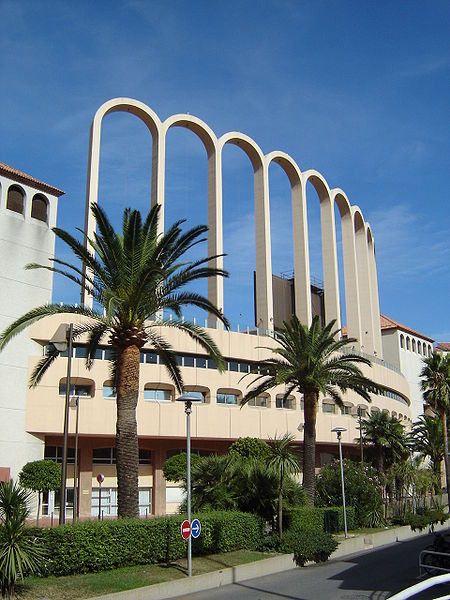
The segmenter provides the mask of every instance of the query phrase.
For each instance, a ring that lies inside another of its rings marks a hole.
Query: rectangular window
[[[116,391],[114,387],[113,386],[105,385],[103,387],[103,397],[109,399],[115,399],[116,397]]]
[[[176,362],[178,366],[183,366],[183,356],[181,355],[176,355]]]
[[[93,448],[93,464],[116,464],[116,457],[115,448],[111,447],[105,448]]]
[[[228,362],[228,370],[231,371],[237,372],[239,368],[238,365],[238,363],[234,361],[230,361],[232,362]]]
[[[184,359],[184,366],[187,367],[194,367],[194,357],[190,356],[185,356]]]
[[[293,409],[293,398],[289,397],[283,400],[283,396],[277,396],[276,399],[276,408]]]
[[[75,396],[92,397],[92,386],[87,384],[71,384],[70,389],[70,396]],[[66,392],[66,383],[59,383],[59,396],[65,396]]]
[[[218,393],[217,396],[217,403],[231,405],[237,405],[237,395],[233,394]]]
[[[330,403],[323,403],[322,406],[323,413],[335,413],[335,405]]]
[[[211,369],[217,369],[217,365],[215,361],[212,359],[208,359],[208,368]]]
[[[141,449],[140,447],[139,452],[139,464],[151,464],[151,450],[145,449]]]
[[[239,363],[239,371],[243,373],[248,373],[249,371],[249,364],[247,363]]]
[[[265,397],[261,396],[259,397],[253,398],[249,400],[248,404],[249,406],[258,407],[267,407],[267,403],[268,399]]]
[[[206,401],[206,393],[201,391],[189,391],[185,392],[192,398],[192,401],[197,402],[205,403]]]
[[[149,401],[154,401],[171,402],[171,394],[170,390],[148,388],[144,390],[144,400]]]
[[[87,356],[87,348],[85,347],[81,347],[77,346],[76,348],[75,346],[75,358],[81,358],[85,359]]]
[[[105,349],[104,356],[104,360],[108,360],[109,361],[113,360],[114,353],[113,352],[111,349]]]
[[[47,446],[46,444],[44,452],[44,458],[48,460],[52,460],[59,463],[62,463],[62,454],[63,448],[59,446]],[[67,459],[68,463],[73,464],[75,461],[75,449],[69,447],[67,450]]]
[[[196,360],[196,364],[197,368],[206,368],[207,364],[207,362],[206,358],[201,357],[197,357]]]
[[[346,415],[350,414],[351,408],[349,406],[343,405],[345,406],[341,407],[341,413]]]

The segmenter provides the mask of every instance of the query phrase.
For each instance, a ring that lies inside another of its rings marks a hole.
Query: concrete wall
[[[52,278],[49,272],[41,271],[24,271],[26,263],[37,262],[48,265],[48,260],[54,253],[55,238],[50,228],[56,224],[57,198],[27,185],[0,176],[0,330],[2,331],[15,319],[34,307],[50,301],[52,292]],[[14,339],[0,355],[0,467],[10,467],[10,475],[15,479],[23,464],[43,457],[42,436],[27,434],[25,424],[25,412],[28,376],[28,356],[40,352],[40,347],[29,338],[29,331],[25,331]],[[18,185],[24,192],[25,202],[23,215],[6,209],[7,192],[10,185]],[[31,217],[31,200],[36,193],[43,195],[48,199],[48,222],[44,223]]]

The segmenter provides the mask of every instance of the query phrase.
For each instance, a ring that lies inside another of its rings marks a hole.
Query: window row
[[[116,464],[116,451],[115,447],[108,447],[104,448],[93,448],[93,464]],[[62,446],[55,446],[45,445],[44,454],[44,458],[48,460],[52,460],[58,463],[62,463],[62,458],[63,450]],[[151,450],[139,448],[139,464],[151,464]],[[75,460],[75,449],[69,447],[67,451],[67,462],[70,464],[74,464]]]
[[[432,352],[432,348],[431,344],[428,344],[401,334],[400,337],[400,347],[402,348],[427,357],[431,356]]]
[[[178,365],[184,367],[211,369],[217,370],[217,366],[215,361],[205,356],[177,354],[176,359]],[[267,368],[262,365],[255,363],[239,361],[226,361],[226,369],[232,372],[260,374],[267,374]],[[144,364],[150,364],[157,365],[162,363],[158,354],[150,351],[141,351],[140,356],[140,362]],[[112,360],[112,350],[109,348],[98,348],[95,352],[93,358],[96,360]],[[86,359],[87,355],[87,346],[75,345],[73,348],[72,358]],[[60,357],[68,357],[68,350],[60,353]]]
[[[25,200],[26,196],[24,191],[19,185],[10,185],[7,191],[6,208],[11,211],[23,215],[25,214]],[[43,194],[37,193],[32,197],[31,204],[31,217],[42,222],[47,223],[48,221],[48,208],[49,204],[47,199]]]

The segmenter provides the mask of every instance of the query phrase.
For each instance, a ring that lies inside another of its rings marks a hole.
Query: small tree
[[[186,479],[187,475],[187,454],[184,452],[176,454],[167,459],[162,468],[165,479],[171,482],[179,482]],[[191,468],[195,467],[200,459],[200,455],[191,453]]]
[[[292,448],[292,443],[295,437],[290,434],[286,433],[279,438],[275,437],[270,440],[270,451],[269,466],[275,470],[278,476],[279,480],[278,509],[278,521],[279,535],[280,543],[282,540],[282,522],[283,500],[283,487],[286,477],[298,474],[300,471],[300,465],[297,457]]]
[[[61,469],[60,465],[53,461],[49,460],[40,460],[26,463],[19,475],[19,483],[24,488],[38,493],[37,525],[39,523],[39,519],[41,503],[41,496],[43,492],[55,491],[59,489],[61,484]]]
[[[0,584],[2,597],[10,600],[15,597],[15,587],[18,579],[22,579],[27,572],[37,572],[39,561],[43,555],[41,548],[34,542],[32,533],[25,523],[29,513],[27,505],[30,493],[20,487],[12,481],[6,482],[0,482]]]
[[[258,438],[248,437],[243,437],[238,439],[230,446],[228,451],[231,456],[238,456],[244,458],[249,458],[262,460],[264,461],[270,458],[271,454],[270,446],[265,441]]]

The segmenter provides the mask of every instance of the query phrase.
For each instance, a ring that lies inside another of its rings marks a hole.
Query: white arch
[[[186,114],[177,114],[166,119],[163,124],[164,148],[161,159],[165,161],[165,154],[166,138],[168,130],[173,127],[182,127],[190,130],[201,140],[206,150],[207,158],[208,185],[207,189],[208,215],[208,255],[218,257],[210,261],[209,267],[223,269],[223,257],[218,255],[223,255],[223,236],[222,187],[222,174],[219,147],[217,137],[210,127],[202,120],[194,116]],[[223,277],[210,277],[208,281],[208,298],[220,309],[224,311]],[[217,327],[220,323],[215,316],[209,315],[208,320],[210,326]],[[165,163],[161,169],[165,174]]]
[[[254,172],[255,227],[256,267],[256,299],[258,310],[258,321],[257,326],[264,329],[273,330],[273,304],[271,251],[268,170],[264,155],[256,142],[248,136],[239,132],[230,132],[221,136],[218,141],[221,157],[225,144],[229,143],[240,147],[248,157],[252,164]]]
[[[373,354],[374,350],[374,336],[373,317],[372,302],[371,283],[367,242],[366,225],[361,211],[358,206],[352,206],[352,213],[356,244],[358,283],[360,304],[361,326],[362,333],[361,342],[361,347],[363,351],[369,354]]]
[[[351,205],[345,192],[338,187],[330,191],[332,200],[337,205],[341,216],[343,255],[344,278],[345,290],[346,320],[348,337],[356,338],[358,346],[360,346],[362,337],[361,332],[361,322],[357,266],[355,234]]]
[[[368,222],[366,224],[366,233],[368,257],[368,263],[370,283],[373,328],[374,344],[374,352],[379,358],[383,358],[383,355],[380,318],[379,297],[377,275],[375,245],[371,228]]]
[[[90,135],[88,167],[85,216],[85,244],[87,248],[87,237],[91,237],[95,230],[95,221],[90,210],[90,204],[98,202],[99,164],[102,120],[105,116],[113,112],[127,112],[136,116],[144,122],[148,128],[153,139],[152,160],[151,205],[160,204],[161,208],[159,228],[159,233],[163,233],[164,213],[164,173],[161,173],[161,165],[165,161],[160,156],[164,151],[161,141],[162,124],[159,118],[150,107],[139,101],[129,98],[114,98],[104,103],[97,111],[91,124]],[[81,302],[92,308],[93,298],[82,290]]]
[[[324,285],[325,307],[325,317],[326,323],[335,318],[337,327],[341,328],[339,288],[337,259],[336,236],[335,228],[334,203],[331,198],[331,193],[327,182],[321,173],[315,170],[311,169],[304,172],[302,178],[302,185],[304,194],[306,199],[306,186],[308,181],[312,184],[318,195],[320,203],[321,228],[322,244],[322,256]]]

